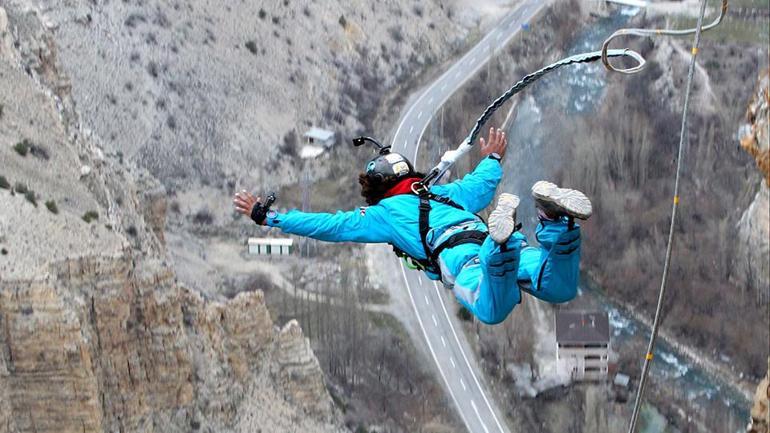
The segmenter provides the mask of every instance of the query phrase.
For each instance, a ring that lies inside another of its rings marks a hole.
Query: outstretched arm
[[[346,212],[328,213],[310,213],[293,210],[283,214],[272,211],[268,213],[266,218],[258,224],[279,228],[286,233],[309,237],[327,242],[341,242],[382,243],[390,241],[391,234],[385,209],[379,206],[369,206]],[[243,191],[235,195],[234,202],[237,211],[250,216],[252,210],[256,204],[260,203],[260,198],[254,196],[247,192]]]
[[[486,208],[494,197],[495,191],[503,175],[501,160],[505,154],[507,146],[507,140],[504,133],[500,129],[490,128],[488,140],[480,139],[480,152],[483,159],[472,172],[466,175],[460,180],[444,185],[440,185],[433,188],[434,192],[441,195],[447,195],[470,212],[476,213]]]

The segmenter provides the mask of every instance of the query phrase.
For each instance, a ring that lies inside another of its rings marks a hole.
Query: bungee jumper
[[[251,217],[257,224],[279,228],[286,233],[332,242],[389,243],[399,257],[404,257],[433,280],[439,280],[452,289],[458,301],[485,324],[497,324],[504,320],[520,301],[522,290],[540,299],[554,303],[567,302],[575,297],[578,285],[581,240],[580,228],[573,220],[589,218],[592,212],[591,201],[580,191],[562,188],[546,181],[537,182],[532,188],[539,219],[535,234],[538,246],[531,246],[516,221],[516,213],[520,200],[515,194],[501,193],[487,224],[476,214],[490,205],[503,174],[502,162],[508,143],[503,131],[491,127],[487,141],[480,139],[480,152],[482,159],[472,172],[453,182],[429,187],[422,183],[425,176],[417,172],[407,158],[369,137],[355,138],[354,144],[359,146],[369,141],[379,147],[379,154],[369,161],[359,179],[362,195],[368,205],[347,212],[327,213],[309,213],[296,210],[280,213],[269,209],[273,196],[264,201],[245,191],[235,194],[234,204],[237,211]]]

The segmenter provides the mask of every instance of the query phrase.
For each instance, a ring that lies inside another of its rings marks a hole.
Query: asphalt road
[[[499,409],[487,395],[485,386],[479,378],[481,373],[457,320],[452,313],[454,305],[447,306],[447,295],[444,288],[426,278],[422,273],[405,269],[402,262],[401,267],[405,285],[429,350],[441,376],[447,391],[457,408],[460,416],[470,433],[509,433]],[[514,10],[504,16],[496,26],[475,46],[421,93],[407,109],[400,121],[392,142],[392,149],[416,161],[422,136],[431,119],[447,99],[469,79],[535,15],[546,4],[538,0],[525,0]]]

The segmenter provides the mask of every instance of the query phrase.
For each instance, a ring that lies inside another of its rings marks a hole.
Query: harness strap
[[[439,245],[432,253],[433,257],[437,261],[439,256],[443,250],[451,248],[462,244],[471,243],[481,245],[488,235],[488,233],[480,230],[470,230],[466,231],[460,231],[452,235]]]

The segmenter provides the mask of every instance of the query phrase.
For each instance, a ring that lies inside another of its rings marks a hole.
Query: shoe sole
[[[544,181],[538,181],[532,188],[532,194],[535,199],[553,206],[556,210],[578,219],[587,220],[592,214],[592,204],[585,194],[577,190],[565,188],[560,188],[556,185],[550,182]]]
[[[489,234],[496,243],[502,244],[506,243],[514,231],[515,225],[516,211],[520,201],[519,197],[513,194],[503,193],[499,197],[497,206],[490,215],[488,224]]]

